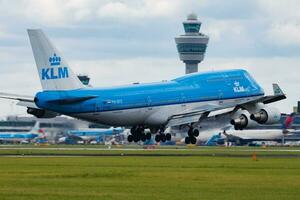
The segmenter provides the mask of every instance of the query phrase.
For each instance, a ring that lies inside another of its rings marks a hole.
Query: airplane
[[[111,136],[119,134],[123,132],[124,130],[123,128],[119,127],[116,128],[112,127],[108,129],[96,129],[78,130],[72,130],[68,131],[67,136],[59,138],[59,143],[63,143],[67,141],[68,139],[79,140],[87,141],[103,139],[106,136]]]
[[[63,56],[51,43],[41,29],[29,29],[28,33],[43,91],[38,92],[35,96],[28,96],[0,93],[1,98],[18,100],[18,105],[27,107],[28,113],[40,118],[46,118],[65,115],[84,120],[114,126],[131,127],[131,133],[128,137],[129,142],[144,141],[151,138],[151,134],[155,134],[155,142],[171,140],[171,134],[163,132],[168,127],[184,125],[189,127],[186,143],[196,143],[196,138],[199,134],[199,128],[203,120],[213,118],[217,115],[222,116],[227,116],[227,123],[231,122],[235,127],[241,130],[250,126],[255,122],[263,124],[270,124],[278,122],[281,114],[277,108],[266,105],[286,98],[277,84],[273,85],[275,89],[274,95],[266,95],[261,87],[246,70],[240,69],[195,73],[176,78],[172,80],[145,84],[135,84],[120,86],[93,88],[84,86],[73,72]],[[151,133],[145,134],[146,127],[150,129]]]
[[[45,136],[44,130],[40,129],[40,125],[39,122],[36,122],[33,128],[28,132],[5,132],[7,133],[1,132],[0,135],[0,143],[11,142],[28,143],[33,141],[39,138],[44,138]]]
[[[286,136],[291,135],[296,132],[298,131],[290,129],[289,129],[291,126],[293,122],[295,113],[291,113],[291,114],[287,116],[286,120],[282,122],[282,126],[281,129],[256,129],[242,130],[244,131],[231,129],[229,130],[225,130],[221,133],[226,137],[221,139],[220,140],[219,138],[218,143],[222,143],[222,141],[230,142],[234,143],[238,145],[243,145],[248,144],[252,142],[265,141],[273,141],[280,142],[284,143],[287,140],[291,141],[291,140],[295,141],[295,139],[289,139],[285,139]]]

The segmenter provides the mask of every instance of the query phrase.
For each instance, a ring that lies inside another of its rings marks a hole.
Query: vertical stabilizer
[[[80,81],[76,75],[74,74],[62,55],[52,44],[43,32],[42,30],[36,29],[29,29],[28,32],[29,37],[33,53],[38,71],[41,83],[43,90],[72,90],[77,89],[84,88],[84,86]]]

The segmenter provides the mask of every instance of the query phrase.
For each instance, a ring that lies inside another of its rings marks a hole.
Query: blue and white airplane
[[[124,128],[120,127],[115,127],[117,128],[112,127],[111,128],[105,129],[95,129],[77,130],[71,130],[67,132],[67,136],[59,138],[59,141],[60,143],[65,142],[69,139],[78,140],[88,141],[95,140],[105,140],[103,139],[107,136],[112,136],[120,134],[124,131]]]
[[[36,122],[35,126],[28,132],[5,132],[0,133],[0,141],[1,143],[8,142],[19,142],[28,143],[38,138],[46,137],[45,136],[44,131],[40,129],[39,124],[39,122]]]
[[[263,90],[247,71],[240,69],[190,74],[168,81],[145,84],[136,84],[113,87],[92,88],[84,86],[73,72],[63,56],[52,44],[42,31],[30,29],[28,32],[43,91],[39,92],[33,97],[14,95],[4,93],[0,94],[2,98],[19,100],[18,104],[28,108],[27,112],[41,118],[57,116],[61,114],[93,122],[114,126],[131,127],[131,133],[128,137],[128,141],[144,141],[151,138],[151,133],[156,134],[155,138],[157,142],[171,140],[171,134],[165,134],[164,130],[168,127],[183,125],[189,126],[188,135],[185,143],[196,143],[196,138],[199,134],[197,127],[201,126],[201,121],[219,115],[228,116],[227,122],[231,122],[237,129],[242,129],[254,122],[271,124],[280,120],[280,112],[267,104],[287,98],[276,84],[274,95],[266,96]],[[143,133],[146,128],[152,131],[148,134]]]

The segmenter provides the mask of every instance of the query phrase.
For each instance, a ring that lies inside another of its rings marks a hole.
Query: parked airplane
[[[78,130],[72,130],[68,131],[67,136],[59,138],[59,141],[60,143],[65,142],[69,139],[78,140],[82,140],[87,141],[104,139],[105,138],[103,137],[116,135],[121,133],[125,130],[123,128],[119,127],[116,128],[112,127],[108,129],[96,129]]]
[[[289,135],[294,133],[291,133],[296,131],[294,130],[289,129],[293,123],[294,113],[293,113],[288,116],[284,122],[282,122],[282,128],[280,129],[256,129],[242,130],[244,131],[238,130],[224,130],[222,134],[227,137],[223,138],[226,142],[231,142],[240,145],[248,144],[255,141],[271,141],[282,142],[284,143],[285,138],[288,134]],[[217,141],[220,143],[221,141],[222,140]]]
[[[36,122],[35,126],[28,132],[12,132],[0,133],[0,143],[9,142],[17,142],[28,143],[39,138],[44,138],[45,136],[44,131],[39,128],[39,122]]]
[[[136,84],[117,87],[95,88],[85,87],[73,72],[61,54],[51,43],[41,30],[28,30],[29,36],[43,91],[39,92],[33,97],[14,95],[2,93],[0,97],[19,100],[18,104],[28,108],[27,112],[41,118],[52,117],[62,114],[88,121],[116,126],[131,126],[131,135],[127,140],[136,142],[152,138],[150,134],[144,134],[145,128],[149,128],[155,136],[156,141],[165,141],[171,139],[171,134],[163,134],[166,128],[172,126],[189,125],[187,143],[195,143],[199,132],[198,128],[204,119],[210,118],[216,115],[224,115],[229,116],[227,122],[231,121],[237,129],[243,129],[255,122],[266,124],[276,123],[280,117],[280,113],[276,108],[265,105],[286,98],[278,86],[274,85],[276,91],[274,95],[265,96],[264,91],[246,70],[241,69],[190,74],[168,81],[146,84]]]

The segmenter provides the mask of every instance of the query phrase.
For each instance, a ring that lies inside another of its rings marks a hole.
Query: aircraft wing
[[[172,126],[176,126],[180,125],[193,123],[198,122],[205,118],[212,117],[214,116],[228,113],[233,112],[240,106],[258,103],[262,103],[266,104],[271,103],[285,99],[286,99],[286,96],[282,91],[278,85],[278,84],[273,83],[273,95],[267,95],[253,101],[250,101],[246,103],[232,107],[220,109],[220,106],[217,104],[209,104],[196,108],[193,109],[181,114],[171,116],[168,120],[166,126],[167,127]]]
[[[176,126],[180,125],[193,123],[198,122],[205,118],[214,116],[231,112],[235,109],[235,107],[225,108],[226,109],[221,109],[216,105],[208,105],[204,107],[200,107],[189,111],[185,113],[180,114],[171,116],[168,120],[166,127],[172,126]]]
[[[273,95],[269,95],[262,97],[261,98],[256,100],[253,102],[248,102],[251,103],[256,103],[261,102],[265,104],[267,104],[271,103],[285,99],[286,99],[286,96],[281,89],[278,84],[274,83],[272,84],[273,88],[273,93],[274,93]]]

